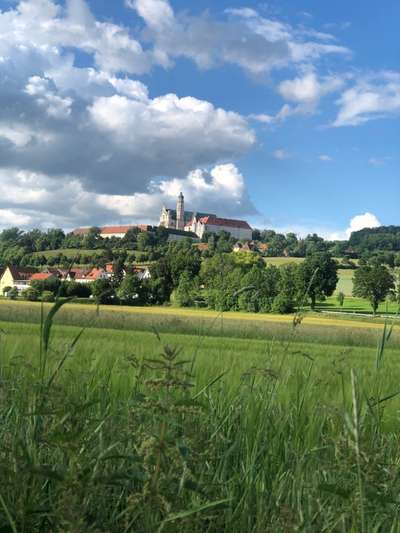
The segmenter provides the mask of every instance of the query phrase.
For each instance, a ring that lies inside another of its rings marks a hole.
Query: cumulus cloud
[[[86,191],[78,179],[64,176],[57,182],[45,174],[11,169],[0,170],[0,227],[16,223],[22,226],[59,226],[71,229],[77,225],[101,225],[106,222],[125,223],[140,222],[157,223],[162,205],[174,207],[180,190],[184,193],[187,206],[192,209],[214,212],[223,216],[240,216],[253,215],[257,212],[247,193],[244,177],[234,164],[220,164],[208,171],[204,169],[197,169],[190,172],[184,178],[162,179],[151,183],[145,192],[138,192],[131,195],[123,194],[108,194]],[[3,224],[2,213],[9,216]]]
[[[293,79],[284,80],[279,84],[278,91],[283,98],[295,105],[286,104],[277,115],[277,119],[284,120],[292,115],[301,114],[311,114],[315,112],[321,99],[325,96],[331,93],[336,92],[345,85],[345,76],[331,76],[318,77],[315,71],[309,71]]]
[[[208,102],[189,97],[179,98],[172,93],[155,99],[144,101],[118,95],[96,98],[89,110],[90,119],[95,128],[105,135],[112,147],[136,166],[122,182],[119,186],[129,187],[128,179],[138,187],[138,179],[147,180],[153,176],[163,176],[183,175],[198,165],[210,165],[216,161],[232,158],[243,153],[253,146],[255,139],[253,132],[249,129],[246,122],[240,115],[217,108]],[[139,176],[135,175],[139,170]]]
[[[400,72],[381,72],[383,73],[370,75],[362,77],[350,88],[345,91],[338,100],[339,111],[333,126],[337,127],[344,126],[354,126],[362,124],[370,120],[399,115],[400,111]]]
[[[356,215],[351,219],[348,227],[345,231],[332,233],[328,236],[332,240],[344,240],[349,239],[352,233],[361,230],[365,228],[374,228],[379,227],[382,225],[378,218],[373,214],[369,212],[365,212],[364,214]]]
[[[279,92],[285,99],[293,102],[306,104],[318,102],[321,97],[332,92],[336,91],[342,87],[344,82],[342,78],[335,76],[327,76],[321,79],[318,78],[315,72],[308,72],[302,76],[290,80],[286,80],[280,83],[279,88]]]
[[[51,89],[50,84],[51,86],[50,80],[42,78],[38,76],[31,76],[25,88],[26,93],[34,97],[39,105],[45,108],[47,114],[52,117],[57,118],[67,118],[71,113],[71,107],[73,100],[69,97],[64,98],[56,94],[54,90]]]
[[[51,0],[21,0],[15,8],[0,12],[0,57],[9,58],[13,55],[15,48],[22,50],[27,54],[31,50],[46,53],[54,53],[53,48],[64,47],[81,50],[92,55],[96,66],[105,71],[110,72],[124,71],[135,74],[140,74],[149,70],[153,59],[143,49],[140,43],[130,35],[129,30],[121,26],[108,22],[99,22],[93,17],[84,0],[67,0],[65,10],[58,4]]]
[[[147,86],[133,76],[148,71],[158,60],[153,51],[145,50],[128,29],[120,25],[96,20],[83,0],[67,0],[65,5],[51,0],[21,0],[0,13],[0,209],[10,224],[17,220],[23,225],[60,225],[66,227],[132,220],[140,216],[156,222],[159,206],[177,183],[194,203],[209,204],[201,190],[207,190],[217,211],[221,213],[225,199],[239,215],[255,210],[247,196],[243,179],[236,167],[224,166],[255,146],[255,136],[245,118],[236,113],[216,107],[204,100],[172,94],[150,97]],[[162,28],[174,14],[159,2],[148,6],[147,16],[153,20],[153,27]],[[87,54],[90,66],[80,66],[77,56],[78,51]],[[228,178],[223,187],[220,175]]]
[[[318,159],[325,162],[329,162],[333,160],[332,157],[326,154],[322,154],[318,156]]]
[[[315,113],[318,109],[319,104],[322,98],[332,93],[340,91],[345,85],[350,75],[335,75],[319,76],[313,68],[309,66],[300,69],[302,72],[295,78],[281,81],[278,86],[277,90],[281,97],[286,101],[275,115],[267,114],[250,114],[249,119],[268,125],[279,124],[296,115],[310,115]]]
[[[127,0],[127,5],[136,11],[146,24],[145,36],[153,45],[153,55],[156,61],[165,66],[170,66],[175,58],[183,56],[192,60],[201,68],[210,68],[222,63],[234,64],[253,74],[268,73],[271,69],[285,67],[289,65],[315,61],[328,54],[348,55],[349,51],[346,47],[326,42],[328,34],[306,31],[302,28],[295,28],[288,24],[274,19],[262,17],[256,10],[248,8],[230,9],[225,11],[226,18],[214,19],[207,13],[195,16],[184,13],[175,13],[167,0]]]

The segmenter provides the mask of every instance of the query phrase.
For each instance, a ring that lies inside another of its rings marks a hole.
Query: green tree
[[[98,279],[91,284],[92,294],[95,299],[96,303],[101,304],[108,304],[112,302],[115,297],[115,291],[111,285],[110,280],[106,279]]]
[[[197,295],[198,289],[198,279],[191,276],[188,271],[186,271],[181,274],[178,286],[175,292],[175,297],[177,302],[180,307],[186,307],[193,306]]]
[[[293,312],[297,303],[298,292],[297,287],[297,282],[299,267],[295,262],[279,267],[279,275],[278,294],[273,303],[273,311],[281,314]]]
[[[128,305],[144,305],[147,300],[146,296],[147,294],[146,285],[140,280],[136,274],[127,274],[121,283],[117,291],[117,295],[120,301]]]
[[[68,297],[88,298],[92,293],[91,289],[89,284],[79,283],[75,281],[67,281],[62,283],[62,294]]]
[[[324,252],[316,253],[307,257],[299,267],[298,272],[298,287],[301,296],[308,295],[311,301],[311,309],[315,308],[316,301],[332,295],[336,288],[338,280],[337,269],[337,262],[331,257],[329,253]]]
[[[268,266],[267,268],[263,262],[263,265],[254,265],[247,274],[241,276],[241,282],[240,287],[243,291],[238,298],[238,305],[239,309],[252,312],[271,312],[274,300],[277,296],[279,292],[279,286],[280,278],[279,269],[274,266]]]
[[[380,303],[384,302],[390,291],[395,290],[395,282],[393,274],[392,274],[385,265],[374,264],[360,267],[356,270],[353,280],[353,296],[364,298],[370,302],[374,315],[375,315]]]

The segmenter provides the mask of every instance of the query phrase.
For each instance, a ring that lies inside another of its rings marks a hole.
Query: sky
[[[329,3],[318,0],[273,0],[265,3],[251,0],[112,0],[0,0],[0,227],[44,228],[158,222],[161,205],[174,206],[179,192],[183,191],[188,209],[211,212],[222,216],[249,220],[252,226],[305,235],[314,231],[328,238],[343,239],[356,229],[400,223],[400,40],[398,36],[399,0],[338,0]]]

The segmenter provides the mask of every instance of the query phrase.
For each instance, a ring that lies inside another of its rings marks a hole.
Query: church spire
[[[181,191],[178,197],[176,213],[176,229],[180,230],[184,230],[185,223],[184,218],[184,197]]]

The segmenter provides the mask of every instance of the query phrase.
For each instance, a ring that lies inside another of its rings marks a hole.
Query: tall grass
[[[165,342],[165,337],[155,330],[153,347],[128,346],[124,353],[115,353],[108,344],[100,353],[79,353],[79,343],[85,338],[78,329],[61,343],[54,322],[60,303],[42,321],[39,340],[15,351],[6,336],[0,348],[0,531],[21,532],[199,532],[354,531],[398,531],[400,480],[398,474],[399,455],[398,436],[400,426],[397,416],[396,364],[387,372],[387,344],[392,342],[390,327],[384,329],[375,358],[358,367],[346,354],[333,365],[320,364],[311,352],[295,343],[301,316],[283,340],[266,342],[263,354],[237,366],[217,368],[205,353],[200,357],[195,345],[189,354]]]

